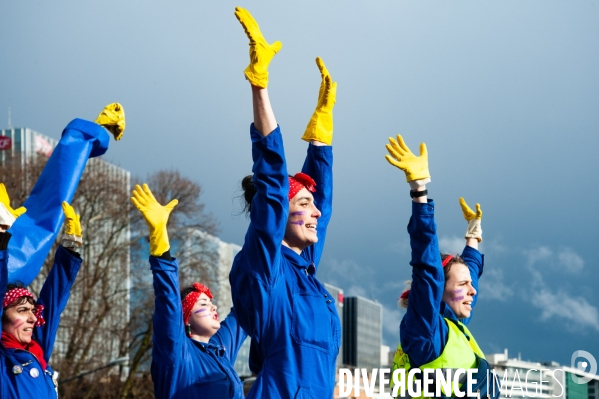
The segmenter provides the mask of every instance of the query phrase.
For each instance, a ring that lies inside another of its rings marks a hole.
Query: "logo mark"
[[[582,350],[577,350],[572,354],[571,361],[571,367],[592,375],[596,374],[597,370],[597,362],[594,356],[590,353],[586,351]],[[579,384],[585,384],[591,381],[592,376],[586,376],[582,377],[574,374],[572,374],[572,378],[574,383]],[[580,361],[576,362],[577,358],[584,358],[586,361]],[[587,372],[587,366],[589,366],[589,370]]]

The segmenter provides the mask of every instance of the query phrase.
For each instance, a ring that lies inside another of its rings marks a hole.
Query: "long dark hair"
[[[257,191],[256,190],[253,180],[253,175],[248,175],[243,178],[241,183],[241,187],[243,191],[243,195],[245,203],[243,212],[249,215],[251,208],[252,201]]]

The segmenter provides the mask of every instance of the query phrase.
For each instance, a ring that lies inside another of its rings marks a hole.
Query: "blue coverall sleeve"
[[[178,263],[175,258],[171,261],[157,257],[150,256],[149,260],[151,269],[153,274],[153,282],[155,298],[155,307],[153,319],[153,361],[159,363],[170,365],[174,365],[176,361],[183,358],[182,353],[184,340],[188,338],[185,335],[183,317],[178,278]]]
[[[66,306],[70,295],[70,291],[74,283],[82,263],[82,259],[74,255],[60,245],[55,254],[54,263],[46,280],[41,290],[38,301],[44,306],[43,314],[45,321],[44,325],[35,329],[36,333],[36,339],[42,348],[44,353],[44,357],[47,363],[51,356],[57,332],[60,322],[60,317]]]
[[[251,128],[253,167],[253,181],[257,192],[254,197],[251,205],[250,222],[242,251],[246,252],[253,261],[244,263],[244,267],[251,267],[247,271],[267,285],[273,284],[280,272],[280,249],[285,232],[288,216],[289,205],[288,200],[289,185],[282,137],[279,126],[265,138],[260,134],[252,123]]]
[[[9,281],[20,281],[27,285],[31,284],[39,272],[63,224],[64,218],[62,207],[62,201],[71,203],[86,165],[89,158],[100,156],[107,151],[109,143],[109,134],[106,129],[96,123],[79,119],[75,119],[68,124],[63,131],[61,139],[47,162],[31,193],[23,205],[27,208],[27,212],[17,219],[10,230],[13,235],[9,245],[10,259],[10,272]]]
[[[310,143],[308,149],[302,172],[308,175],[316,181],[316,190],[313,194],[316,206],[321,212],[321,216],[318,220],[317,231],[318,242],[304,249],[302,255],[308,260],[314,263],[314,267],[318,268],[324,247],[328,225],[332,214],[332,202],[333,180],[332,171],[333,159],[332,146],[316,146]]]
[[[476,305],[479,292],[479,280],[482,275],[483,271],[484,261],[484,255],[482,254],[476,249],[466,245],[461,255],[469,269],[472,281],[472,284],[476,291],[476,293],[473,297],[471,308],[473,309],[469,318],[459,320],[463,323],[467,325],[471,319],[472,319],[475,305]]]
[[[441,304],[444,288],[444,277],[438,245],[434,215],[434,202],[429,199],[428,203],[424,204],[412,202],[412,214],[408,227],[411,246],[412,284],[409,296],[409,305],[406,313],[401,323],[401,344],[404,351],[409,354],[411,360],[416,367],[431,361],[440,355],[444,346],[447,327],[440,313]]]
[[[229,314],[221,324],[220,328],[215,335],[211,339],[225,348],[228,359],[232,365],[236,360],[239,350],[243,344],[247,336],[247,334],[241,327],[238,322],[237,316],[234,306]]]

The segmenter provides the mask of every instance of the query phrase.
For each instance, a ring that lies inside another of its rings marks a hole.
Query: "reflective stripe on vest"
[[[465,325],[458,321],[457,324],[449,319],[445,318],[444,319],[448,327],[448,333],[447,342],[440,356],[430,362],[419,367],[421,370],[426,369],[465,369],[476,368],[477,362],[476,355],[484,359],[484,355],[473,336]],[[397,369],[404,369],[406,378],[411,368],[409,357],[402,349],[400,344],[399,344],[393,360],[393,366],[392,373]],[[394,384],[391,378],[390,386],[393,388]]]

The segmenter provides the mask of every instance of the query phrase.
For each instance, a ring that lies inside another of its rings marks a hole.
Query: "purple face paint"
[[[202,308],[198,310],[192,313],[196,314],[206,312],[208,312],[208,310],[204,308]],[[212,313],[209,313],[205,314],[199,316],[201,317],[207,317],[212,316]]]
[[[304,215],[307,213],[303,211],[296,211],[298,212],[293,212],[289,215],[294,216],[299,216]]]
[[[14,326],[15,329],[19,328],[21,326],[25,323],[25,321],[21,321],[19,324]]]
[[[304,224],[304,221],[302,220],[301,220],[294,222],[290,222],[291,224],[296,225],[300,225],[300,226]]]
[[[452,300],[453,301],[455,302],[460,301],[464,299],[464,296],[461,296],[457,297],[453,297]]]
[[[459,294],[464,290],[462,289],[457,289],[459,290],[454,290],[453,293],[455,294]]]

